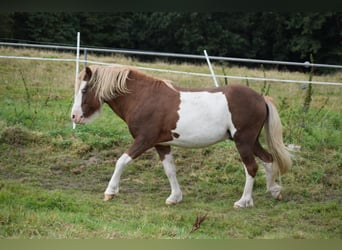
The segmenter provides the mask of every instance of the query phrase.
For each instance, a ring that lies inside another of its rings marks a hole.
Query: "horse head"
[[[79,79],[75,88],[75,97],[73,106],[71,114],[71,118],[74,123],[79,124],[85,124],[91,121],[100,113],[103,102],[97,97],[96,91],[94,87],[95,83],[94,79],[96,74],[96,69],[94,73],[90,67],[86,67],[80,74]]]

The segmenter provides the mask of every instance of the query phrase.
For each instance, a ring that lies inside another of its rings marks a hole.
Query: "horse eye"
[[[84,94],[88,91],[86,90],[88,89],[84,88],[80,91]]]

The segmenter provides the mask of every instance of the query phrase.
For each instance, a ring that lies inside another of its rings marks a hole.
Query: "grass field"
[[[223,142],[204,149],[173,149],[179,182],[183,191],[183,201],[175,206],[165,206],[165,201],[170,191],[169,184],[157,155],[153,150],[147,152],[125,170],[122,176],[120,194],[111,202],[102,202],[103,193],[113,171],[116,160],[125,151],[132,141],[125,124],[106,107],[99,118],[88,126],[78,126],[74,131],[69,117],[74,96],[74,63],[30,61],[7,59],[0,59],[0,239],[11,239],[51,238],[58,239],[92,238],[107,239],[117,238],[134,239],[277,239],[342,239],[342,87],[314,85],[307,111],[303,112],[303,104],[308,91],[297,84],[229,80],[227,84],[234,83],[246,84],[261,93],[265,93],[269,84],[269,94],[275,100],[283,122],[285,144],[301,145],[301,150],[294,153],[294,164],[292,170],[281,178],[284,201],[276,201],[267,193],[263,169],[258,172],[254,188],[254,208],[234,210],[233,204],[242,194],[245,178],[241,162],[233,142]],[[163,62],[146,63],[114,55],[110,57],[90,56],[89,60],[95,60],[141,66],[208,73],[207,65],[171,64]],[[308,80],[310,75],[299,72],[253,69],[229,65],[224,68],[226,74],[301,80]],[[152,72],[146,73],[174,81],[176,85],[197,87],[213,86],[212,80],[208,78]],[[31,50],[20,50],[0,48],[0,55],[20,55],[73,58],[72,54]],[[313,80],[342,82],[342,71],[323,75],[313,75]],[[199,229],[190,233],[197,216],[206,216]],[[215,73],[222,74],[221,64],[214,64]]]

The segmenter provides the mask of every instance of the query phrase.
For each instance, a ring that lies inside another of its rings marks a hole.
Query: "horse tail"
[[[282,126],[280,118],[277,110],[274,104],[272,99],[266,96],[264,97],[268,110],[268,114],[267,118],[265,122],[265,126],[266,141],[271,154],[273,158],[273,168],[275,172],[274,174],[279,174],[281,175],[287,172],[291,168],[292,164],[291,156],[285,146],[283,142]]]

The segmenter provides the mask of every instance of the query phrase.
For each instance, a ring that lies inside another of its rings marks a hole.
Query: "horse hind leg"
[[[182,198],[182,192],[178,183],[176,175],[176,170],[170,146],[155,146],[156,149],[162,162],[166,176],[167,176],[171,187],[171,192],[170,196],[166,199],[166,204],[169,205],[173,205],[178,203],[181,202]]]
[[[277,172],[273,169],[272,165],[273,159],[272,155],[265,150],[260,144],[259,141],[257,141],[254,148],[254,154],[260,159],[262,164],[264,167],[266,174],[266,179],[267,191],[269,191],[273,197],[279,200],[282,200],[281,190],[281,186],[275,183],[276,176]]]
[[[246,179],[243,193],[240,199],[234,203],[234,208],[241,208],[250,207],[254,206],[254,204],[252,196],[254,181],[254,179],[256,175],[258,167],[256,162],[254,156],[252,148],[248,143],[244,143],[238,140],[235,140],[236,145],[242,160],[244,164]]]
[[[246,180],[243,193],[240,199],[234,203],[234,208],[240,208],[253,207],[254,205],[252,194],[254,182],[254,177],[249,174],[248,170],[248,166],[244,165]]]

